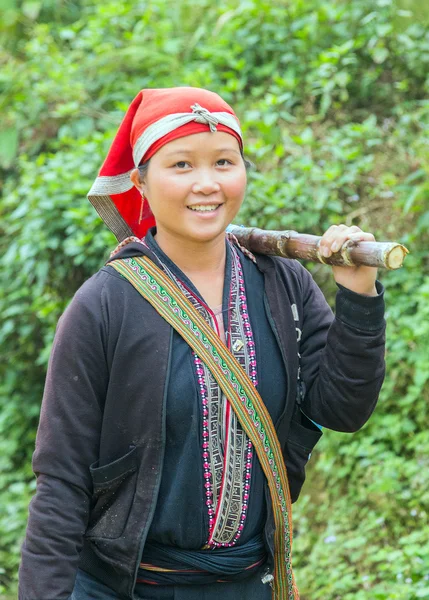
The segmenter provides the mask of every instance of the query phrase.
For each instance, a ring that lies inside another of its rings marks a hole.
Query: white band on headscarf
[[[216,128],[219,123],[228,127],[234,131],[242,138],[242,133],[238,122],[234,116],[226,112],[211,112],[195,103],[191,108],[193,113],[177,113],[168,115],[160,119],[148,127],[146,129],[138,139],[133,150],[133,158],[135,166],[138,167],[143,157],[149,148],[157,141],[169,133],[186,124],[193,121],[209,125],[210,131],[215,132]]]
[[[94,182],[88,194],[88,197],[94,195],[107,195],[124,193],[129,190],[134,186],[130,178],[132,171],[131,170],[119,175],[113,176],[98,176]]]

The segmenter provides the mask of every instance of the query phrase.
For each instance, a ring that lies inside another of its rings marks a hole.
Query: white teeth
[[[197,205],[193,206],[191,206],[187,207],[194,211],[213,211],[217,209],[219,205]]]

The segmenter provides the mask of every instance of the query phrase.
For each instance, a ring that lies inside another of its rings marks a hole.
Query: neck
[[[157,230],[155,237],[159,246],[163,251],[183,272],[189,276],[201,274],[211,275],[224,272],[226,256],[225,243],[225,236],[221,235],[208,242],[195,242],[175,236],[161,230]]]

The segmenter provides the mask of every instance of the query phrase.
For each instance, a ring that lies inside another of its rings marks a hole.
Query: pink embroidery
[[[194,362],[201,402],[202,424],[203,499],[207,509],[209,530],[206,546],[213,548],[234,546],[244,530],[250,496],[253,455],[253,446],[241,426],[213,376],[194,352]],[[218,320],[216,314],[198,298],[186,284],[180,280],[163,264],[164,269],[201,314],[228,346],[247,373],[256,387],[257,383],[257,368],[255,346],[248,311],[244,279],[239,255],[235,247],[229,242],[232,258],[232,267],[229,301],[229,325],[227,336],[223,336],[222,312]]]

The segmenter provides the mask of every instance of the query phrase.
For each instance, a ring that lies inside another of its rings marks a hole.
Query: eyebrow
[[[195,152],[194,151],[183,149],[176,149],[178,150],[173,150],[167,153],[166,156],[168,156],[178,154],[192,154]],[[240,155],[240,152],[235,149],[231,148],[221,148],[219,149],[215,149],[215,152],[219,153],[228,152],[233,152],[239,155]]]

